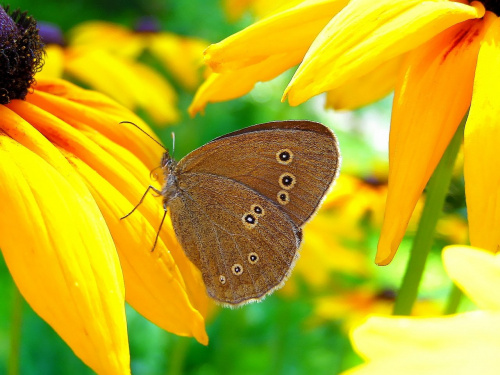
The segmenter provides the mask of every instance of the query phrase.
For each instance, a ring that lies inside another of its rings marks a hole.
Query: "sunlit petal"
[[[251,91],[256,83],[270,80],[291,67],[299,63],[303,55],[302,51],[293,51],[287,54],[281,54],[270,57],[250,66],[235,70],[231,70],[220,73],[211,73],[204,83],[200,86],[188,111],[192,117],[199,112],[203,112],[205,107],[209,103],[218,102],[233,99],[244,95]]]
[[[500,171],[498,167],[500,160],[498,145],[500,141],[500,129],[499,125],[500,111],[500,73],[498,69],[500,62],[500,21],[495,15],[495,20],[491,25],[480,47],[477,67],[475,76],[471,107],[465,130],[464,145],[464,172],[471,245],[493,251],[500,251],[500,228],[498,224],[500,220]]]
[[[78,24],[70,30],[68,44],[75,47],[82,46],[91,46],[95,49],[102,49],[117,55],[132,58],[137,58],[144,49],[144,44],[141,37],[124,27],[115,23],[100,21],[89,21]]]
[[[416,318],[372,317],[352,332],[352,340],[356,350],[368,362],[342,374],[344,375],[383,375],[416,375],[427,374],[431,375],[454,374],[460,375],[481,374],[497,374],[500,367],[500,358],[497,354],[500,350],[500,314],[480,311],[453,316],[433,318]]]
[[[119,263],[113,242],[102,216],[83,184],[75,178],[74,173],[65,160],[47,140],[6,107],[0,106],[3,130],[11,136],[0,136],[2,195],[5,199],[0,209],[0,246],[9,269],[20,291],[36,312],[53,327],[83,361],[97,372],[105,374],[129,373],[129,360],[126,323],[125,319],[123,282]]]
[[[321,30],[336,13],[346,5],[347,0],[307,0],[294,7],[266,18],[216,44],[211,45],[205,52],[205,61],[216,73],[238,69],[257,63],[273,55],[287,53],[300,50],[303,56],[314,39]]]
[[[500,289],[496,287],[500,282],[500,257],[484,250],[476,248],[456,246],[451,246],[444,249],[443,256],[444,264],[447,272],[454,282],[482,309],[490,309],[500,311]]]
[[[43,81],[38,82],[36,91],[27,97],[27,101],[53,114],[67,123],[78,129],[88,127],[103,134],[116,143],[128,149],[135,155],[151,170],[159,166],[163,150],[153,142],[146,139],[144,134],[127,124],[118,124],[122,121],[132,121],[147,133],[154,138],[154,133],[139,117],[128,111],[103,95],[94,91],[84,90],[66,81],[59,80]],[[128,131],[123,131],[126,126]]]
[[[404,56],[398,56],[395,58],[385,62],[365,76],[349,81],[345,84],[337,88],[327,92],[326,106],[338,110],[352,110],[363,106],[369,104],[386,96],[395,88],[399,70],[400,70]]]
[[[29,103],[23,102],[18,102],[11,106],[48,138],[53,143],[60,146],[80,160],[102,177],[125,197],[119,198],[121,203],[130,202],[121,207],[121,213],[102,209],[106,213],[109,226],[121,232],[124,228],[115,226],[121,225],[118,219],[128,213],[136,205],[150,183],[143,177],[149,175],[149,170],[126,150],[120,148],[98,133],[91,131],[77,123],[76,129]],[[174,282],[183,287],[188,292],[189,302],[184,292],[179,293],[178,303],[189,303],[185,308],[189,311],[177,329],[184,334],[191,332],[202,342],[206,342],[206,336],[202,329],[202,316],[190,310],[194,308],[203,314],[206,310],[207,300],[204,286],[198,271],[190,262],[179,247],[171,246],[169,235],[162,233],[162,239],[166,235],[168,249],[175,260],[175,264],[168,260],[164,263],[161,255],[153,256],[150,252],[163,212],[160,201],[149,194],[138,209],[150,224],[145,229],[144,222],[139,222],[136,230],[142,233],[134,235],[142,237],[143,251],[134,255],[134,257],[142,255],[145,259],[137,267],[144,267],[157,259],[161,259],[155,265],[157,272],[150,272],[152,276],[158,276],[157,285],[167,282]],[[170,323],[165,323],[165,315],[156,323],[163,327],[169,326],[174,323],[174,315]],[[146,316],[151,319],[158,317],[154,309]],[[125,252],[128,260],[131,256],[126,250],[119,248],[120,256]],[[100,195],[94,198],[103,205],[105,198]],[[192,325],[191,331],[184,329],[188,323]],[[85,174],[85,180],[89,182],[89,177]],[[151,237],[146,237],[143,233],[149,233]],[[172,276],[178,280],[172,281]],[[152,287],[148,284],[146,290]],[[166,260],[170,257],[165,254]],[[129,277],[128,272],[124,277]],[[142,307],[137,309],[142,312]],[[168,226],[164,226],[165,232]],[[141,285],[135,285],[136,289]]]
[[[200,343],[208,344],[208,338],[204,328],[204,318],[191,304],[182,276],[171,254],[160,239],[154,251],[151,252],[152,242],[147,242],[155,237],[158,228],[153,228],[139,211],[122,220],[117,219],[125,214],[125,209],[129,209],[131,205],[116,189],[78,158],[68,157],[70,161],[86,182],[106,221],[116,244],[125,282],[127,302],[145,317],[167,331],[184,336],[194,336]],[[197,292],[207,295],[201,287]]]
[[[481,18],[485,11],[481,3],[475,3],[471,6],[457,2],[441,0],[428,1],[418,0],[385,0],[381,1],[353,0],[325,27],[312,44],[284,94],[292,105],[297,105],[320,93],[334,89],[351,80],[369,73],[375,67],[418,46],[449,27],[468,19]]]
[[[473,80],[480,41],[486,29],[487,19],[467,21],[450,28],[413,51],[409,53],[402,70],[404,75],[400,77],[394,99],[389,148],[389,187],[384,220],[375,263],[382,265],[389,264],[397,250],[415,206],[426,184],[468,108],[471,99]]]
[[[68,74],[101,92],[110,96],[126,107],[133,110],[139,108],[144,109],[156,121],[163,124],[177,121],[179,116],[176,106],[177,98],[174,90],[161,75],[145,65],[115,55],[105,50],[96,49],[92,47],[71,48],[66,53],[66,63],[65,68]]]
[[[200,80],[200,69],[202,65],[202,60],[203,52],[206,48],[208,43],[202,40],[181,37],[177,35],[169,33],[159,33],[151,35],[148,39],[148,49],[161,61],[168,71],[172,73],[173,77],[188,89],[195,89]]]

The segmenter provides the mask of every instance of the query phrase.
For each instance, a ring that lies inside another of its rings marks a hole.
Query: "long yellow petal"
[[[156,33],[147,37],[148,48],[172,75],[174,79],[178,81],[187,88],[192,90],[196,88],[200,80],[200,69],[202,65],[202,60],[203,52],[209,43],[202,40],[191,38],[182,37],[178,35],[169,33]]]
[[[404,74],[399,80],[394,99],[389,148],[389,187],[384,220],[375,263],[382,265],[388,264],[396,252],[416,204],[427,182],[468,108],[471,98],[473,80],[480,40],[485,30],[485,20],[470,20],[450,28],[410,53],[403,69]]]
[[[403,54],[383,63],[368,74],[353,80],[348,81],[343,85],[327,92],[326,107],[338,110],[352,110],[374,102],[388,95],[395,88],[399,71],[400,71],[404,56]]]
[[[81,160],[103,177],[130,202],[127,206],[122,207],[122,212],[116,215],[115,219],[118,223],[119,218],[130,211],[136,205],[150,183],[147,179],[150,171],[125,150],[119,151],[108,141],[94,132],[85,133],[74,129],[62,121],[29,103],[19,101],[10,105],[32,124],[53,143],[58,145]],[[203,316],[207,308],[207,298],[204,285],[198,270],[187,258],[182,250],[171,237],[174,236],[172,228],[167,223],[162,231],[161,235],[175,261],[172,265],[180,269],[180,274],[176,271],[170,271],[179,278],[181,284],[185,286],[192,304]],[[158,228],[163,212],[161,201],[148,194],[138,209],[154,228]],[[154,241],[156,230],[148,237],[142,236],[144,247],[149,252]],[[119,159],[123,161],[126,157],[130,159],[125,163],[120,163]],[[116,156],[120,151],[128,156]],[[203,342],[203,336],[197,333],[198,337]],[[200,321],[193,321],[196,327]]]
[[[204,326],[204,319],[200,312],[194,308],[187,293],[185,284],[172,256],[160,238],[154,252],[150,252],[153,244],[147,240],[155,238],[158,228],[154,228],[139,211],[122,220],[118,220],[131,205],[116,189],[79,159],[68,155],[70,161],[89,187],[107,223],[116,244],[125,282],[127,302],[146,318],[167,331],[184,336],[194,336],[200,343],[207,344],[208,338]],[[206,300],[206,293],[203,287],[198,290]]]
[[[498,69],[500,62],[500,21],[497,17],[492,15],[495,19],[481,45],[476,72],[471,107],[465,130],[464,147],[464,169],[465,185],[471,245],[496,252],[500,250],[500,180],[498,144],[500,140],[500,128],[498,120],[500,116],[500,73]]]
[[[282,54],[300,50],[304,54],[316,36],[335,14],[347,4],[348,0],[307,0],[294,7],[275,14],[262,20],[231,36],[216,44],[211,45],[205,52],[205,60],[212,70],[219,73],[229,70],[236,70],[259,62],[274,54]]]
[[[442,0],[425,1],[421,0],[383,0],[379,1],[361,0],[353,0],[325,27],[315,40],[288,86],[283,97],[287,96],[291,105],[297,105],[320,93],[334,89],[353,79],[363,76],[384,62],[413,49],[451,26],[469,19],[481,18],[484,14],[484,7],[479,3],[475,3],[471,6],[452,1]]]
[[[415,318],[371,317],[363,324],[354,330],[352,334],[352,339],[355,349],[368,362],[341,375],[423,375],[435,375],[450,374],[459,375],[482,374],[492,375],[497,374],[500,367],[500,358],[497,353],[500,349],[500,314],[482,311],[477,311],[448,317],[430,318]]]
[[[65,68],[66,72],[80,81],[113,98],[131,110],[142,108],[157,122],[161,124],[176,122],[179,118],[176,104],[177,100],[175,91],[164,77],[145,65],[137,63],[124,57],[118,57],[107,51],[88,47],[69,49],[66,54],[66,63]]]
[[[64,165],[62,159],[55,155],[56,149],[25,122],[13,114],[5,107],[1,107],[2,126],[11,136],[0,136],[1,181],[0,190],[4,201],[0,209],[0,246],[9,269],[21,293],[37,313],[50,324],[84,362],[97,372],[104,374],[129,373],[129,358],[124,305],[124,288],[119,263],[112,240],[102,217],[94,203],[89,202],[89,193],[82,190],[78,183],[70,181],[75,179],[66,175],[71,168],[62,167],[60,172],[54,166]],[[10,137],[17,138],[35,151],[34,153]],[[43,150],[40,156],[36,154],[39,150]]]
[[[26,101],[32,103],[63,120],[67,123],[78,129],[86,126],[106,136],[114,142],[128,149],[142,161],[150,170],[159,166],[163,150],[141,132],[130,125],[118,123],[122,120],[132,121],[147,133],[158,141],[153,132],[140,118],[120,105],[101,94],[94,91],[84,90],[66,81],[61,80],[53,81],[42,81],[38,82],[35,92],[26,96]]]
[[[94,49],[101,49],[110,52],[115,55],[137,59],[145,47],[142,36],[122,26],[115,23],[102,21],[88,21],[79,24],[71,29],[69,33],[69,45],[74,46],[79,46],[90,47]]]
[[[483,309],[488,309],[500,311],[500,289],[496,286],[500,285],[500,257],[484,250],[476,248],[461,246],[449,246],[443,250],[443,259],[446,270],[451,279],[475,302],[477,306]]]
[[[188,110],[192,117],[199,112],[203,112],[205,107],[209,103],[218,102],[233,99],[244,95],[251,91],[257,82],[266,81],[276,77],[284,71],[299,63],[303,55],[302,51],[293,51],[287,54],[281,54],[272,56],[257,63],[241,69],[225,71],[221,73],[211,73],[206,80],[199,88]]]

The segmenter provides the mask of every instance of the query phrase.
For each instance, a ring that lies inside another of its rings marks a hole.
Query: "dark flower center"
[[[0,104],[6,104],[15,99],[24,99],[27,94],[30,87],[34,81],[34,74],[41,69],[43,62],[43,46],[38,34],[37,24],[35,20],[25,12],[17,10],[11,12],[8,6],[4,8],[0,6]]]
[[[492,12],[496,14],[496,15],[500,15],[500,2],[497,0],[483,0],[482,2],[486,9],[487,10]]]

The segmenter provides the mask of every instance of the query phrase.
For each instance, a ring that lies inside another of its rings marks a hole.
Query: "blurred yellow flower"
[[[341,274],[355,277],[366,278],[371,274],[370,266],[366,252],[367,231],[362,229],[362,222],[380,210],[384,203],[386,186],[382,183],[380,185],[368,183],[347,173],[343,173],[339,176],[334,189],[327,195],[321,207],[312,220],[304,226],[304,236],[307,240],[301,245],[300,258],[296,265],[291,278],[279,292],[290,296],[295,293],[297,279],[305,281],[311,289],[318,291],[331,290],[333,280],[332,276]],[[369,218],[377,220],[376,216]]]
[[[290,7],[299,3],[304,0],[276,0],[272,1],[264,0],[224,0],[224,9],[230,20],[234,21],[241,17],[247,11],[251,11],[256,17],[261,18],[275,12],[280,10],[281,8]]]
[[[337,293],[334,295],[317,298],[314,302],[315,309],[314,316],[311,320],[313,322],[321,322],[327,320],[333,320],[342,321],[344,330],[348,331],[365,320],[367,315],[373,314],[390,315],[392,311],[396,295],[392,290],[381,290],[377,291],[374,286],[366,285],[362,286]],[[420,299],[415,305],[413,312],[414,316],[429,316],[438,314],[441,310],[441,306],[435,301],[427,299]]]
[[[256,82],[271,79],[293,65],[301,63],[284,94],[292,105],[297,105],[322,92],[328,92],[328,104],[337,108],[351,109],[376,100],[395,88],[389,150],[390,166],[388,195],[376,261],[380,265],[388,264],[394,257],[419,198],[464,115],[470,110],[465,130],[464,153],[464,168],[471,244],[493,251],[498,251],[500,243],[498,191],[500,187],[500,171],[497,167],[496,139],[500,136],[497,120],[500,116],[500,95],[495,91],[500,85],[500,74],[496,68],[500,62],[500,21],[497,16],[500,10],[496,2],[429,0],[385,0],[376,2],[365,0],[305,0],[299,4],[271,15],[216,44],[210,46],[205,52],[205,61],[214,72],[199,89],[190,109],[192,114],[202,110],[207,103],[239,96],[249,91]]]
[[[152,54],[175,81],[185,89],[194,90],[199,83],[202,51],[206,48],[207,43],[198,39],[186,37],[167,32],[156,32],[157,27],[149,20],[144,20],[136,32],[116,24],[100,21],[89,21],[74,27],[68,34],[68,39],[65,44],[61,33],[54,25],[42,24],[40,29],[47,53],[45,66],[36,78],[62,77],[63,74],[111,97],[131,110],[142,109],[159,125],[177,122],[180,116],[177,106],[177,94],[174,87],[169,83],[165,76],[137,59],[146,52]]]
[[[68,344],[79,358],[99,374],[130,374],[130,364],[125,311],[125,300],[140,313],[159,326],[178,335],[192,336],[205,345],[208,340],[204,326],[207,298],[199,272],[188,260],[176,241],[169,222],[160,235],[160,242],[153,253],[151,249],[163,211],[160,202],[148,196],[137,212],[126,220],[119,219],[135,206],[149,183],[149,171],[159,164],[162,150],[152,147],[152,142],[136,129],[118,123],[124,120],[133,121],[152,134],[147,125],[131,112],[101,94],[79,88],[65,81],[40,79],[32,87],[33,75],[38,69],[42,52],[34,18],[14,11],[12,18],[0,6],[0,47],[7,68],[0,71],[0,191],[3,200],[0,209],[0,247],[8,268],[19,291],[31,306]]]
[[[344,373],[344,375],[379,374],[437,374],[497,374],[500,370],[500,358],[497,354],[500,350],[500,292],[497,286],[500,282],[500,256],[475,248],[456,246],[450,246],[443,251],[443,260],[448,273],[455,282],[482,310],[442,317],[426,318],[380,317],[372,316],[352,332],[352,342],[357,352],[368,362]]]

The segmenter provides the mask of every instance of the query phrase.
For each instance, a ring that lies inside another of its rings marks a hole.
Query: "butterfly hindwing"
[[[178,194],[170,199],[168,204],[175,232],[184,250],[193,263],[200,269],[209,295],[223,304],[236,305],[261,298],[282,284],[290,272],[296,258],[301,238],[301,230],[277,205],[257,192],[238,182],[226,177],[201,173],[178,174]]]

